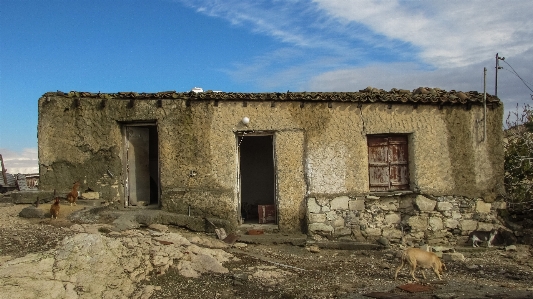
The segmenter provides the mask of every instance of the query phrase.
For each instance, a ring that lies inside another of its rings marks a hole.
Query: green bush
[[[533,186],[533,111],[529,105],[524,105],[523,109],[518,109],[514,112],[509,113],[506,121],[505,138],[505,163],[504,161],[505,176],[504,180],[506,191],[506,197],[509,202],[518,203],[524,203],[532,200]]]

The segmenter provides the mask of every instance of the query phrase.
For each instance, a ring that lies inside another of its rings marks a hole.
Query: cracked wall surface
[[[124,138],[122,128],[125,124],[147,122],[157,124],[159,155],[161,208],[171,212],[226,219],[238,225],[238,144],[235,137],[238,132],[268,132],[274,136],[276,179],[276,202],[278,206],[279,226],[281,230],[305,230],[307,197],[332,198],[345,195],[354,196],[369,193],[367,134],[399,133],[408,134],[410,189],[435,196],[455,195],[494,201],[503,191],[502,105],[487,110],[487,138],[483,140],[482,106],[475,105],[468,109],[462,106],[451,106],[368,103],[361,105],[348,102],[246,101],[246,97],[239,101],[190,100],[186,97],[165,99],[150,98],[136,99],[118,99],[108,94],[93,96],[47,93],[39,101],[39,115],[38,134],[41,189],[68,192],[74,181],[81,180],[80,190],[91,190],[100,193],[100,197],[108,201],[124,201]],[[245,116],[251,119],[247,126],[240,121]],[[196,175],[190,176],[192,170]]]

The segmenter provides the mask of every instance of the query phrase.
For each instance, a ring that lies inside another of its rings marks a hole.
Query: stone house
[[[503,191],[502,102],[487,94],[485,105],[483,93],[446,91],[435,88],[419,88],[413,91],[393,89],[389,91],[370,88],[356,92],[235,93],[217,92],[101,93],[79,92],[48,92],[39,99],[38,135],[41,190],[68,190],[75,180],[81,181],[81,191],[95,191],[101,199],[128,207],[148,205],[172,213],[223,220],[225,228],[232,230],[244,223],[257,222],[265,208],[271,208],[271,222],[282,232],[304,232],[316,237],[368,240],[385,237],[391,240],[426,240],[430,242],[454,242],[476,229],[489,229],[497,225],[496,210],[505,207],[499,196]]]

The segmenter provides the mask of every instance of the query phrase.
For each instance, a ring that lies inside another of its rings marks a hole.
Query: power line
[[[531,92],[533,92],[533,89],[529,87],[528,82],[525,81],[514,69],[508,62],[502,59],[501,60],[509,66],[512,70],[512,71],[513,72],[509,71],[518,77]],[[531,84],[530,82],[529,84]]]
[[[506,68],[501,68],[506,71],[507,71],[512,74],[518,77],[519,77],[518,74]],[[523,80],[524,83],[528,85],[533,85],[532,83],[527,81]]]

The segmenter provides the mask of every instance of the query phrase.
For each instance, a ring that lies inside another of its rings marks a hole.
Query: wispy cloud
[[[194,9],[198,12],[213,17],[222,18],[234,25],[245,27],[256,33],[268,35],[285,43],[303,47],[314,47],[314,43],[298,24],[300,19],[304,15],[310,18],[315,13],[311,10],[302,9],[301,1],[247,1],[229,0],[225,1],[209,0],[177,0],[180,2]],[[291,14],[299,10],[298,18],[291,18]]]
[[[519,56],[533,49],[533,20],[529,15],[533,8],[533,1],[515,1],[511,3],[504,0],[441,1],[361,0],[356,1],[336,0],[252,1],[179,0],[201,13],[223,19],[236,26],[244,27],[255,33],[268,36],[282,45],[277,49],[269,51],[248,61],[235,61],[232,68],[223,70],[238,82],[254,82],[261,89],[289,88],[300,90],[357,90],[366,86],[409,88],[422,85],[467,90],[482,89],[481,70],[494,59],[495,53],[501,50],[508,56]],[[533,64],[533,57],[526,62]]]
[[[487,1],[483,0],[459,1],[411,1],[389,0],[385,1],[375,0],[346,1],[341,0],[313,0],[332,17],[349,23],[353,22],[363,24],[375,32],[390,38],[404,41],[420,48],[420,57],[427,63],[440,67],[459,67],[479,62],[492,55],[500,49],[504,49],[510,55],[518,55],[532,48],[531,41],[533,37],[533,21],[530,16],[533,7],[533,3],[529,1],[516,1],[510,2],[502,0]]]
[[[8,173],[16,174],[19,173],[26,174],[39,172],[38,165],[38,152],[37,148],[27,148],[20,152],[15,152],[4,148],[0,148],[0,153],[2,156],[4,162],[4,166]]]
[[[316,3],[302,0],[288,1],[246,1],[178,0],[182,3],[205,15],[223,19],[232,24],[247,29],[253,33],[271,37],[273,45],[278,47],[251,59],[232,62],[232,67],[223,70],[237,82],[254,82],[259,89],[275,89],[289,86],[293,89],[306,89],[309,85],[305,83],[317,73],[334,70],[335,68],[366,64],[371,59],[375,61],[389,60],[393,57],[398,60],[410,60],[415,56],[402,54],[404,50],[410,49],[410,45],[398,40],[393,40],[377,35],[361,24],[343,22],[330,16]]]

